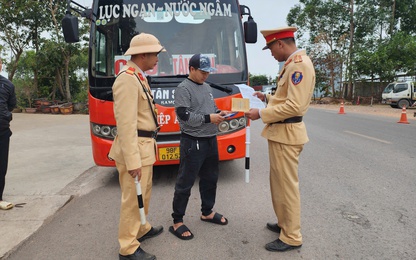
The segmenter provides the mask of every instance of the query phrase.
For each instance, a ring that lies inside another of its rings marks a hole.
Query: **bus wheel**
[[[398,108],[402,108],[405,107],[407,109],[409,106],[409,101],[405,99],[401,99],[403,100],[399,100],[398,104]]]

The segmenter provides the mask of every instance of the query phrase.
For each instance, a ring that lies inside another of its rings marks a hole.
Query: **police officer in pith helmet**
[[[310,58],[306,55],[306,51],[297,49],[293,33],[297,32],[297,27],[282,27],[279,28],[261,31],[266,41],[266,45],[263,50],[269,49],[272,55],[277,61],[285,63],[279,74],[276,91],[274,94],[255,93],[260,99],[267,102],[267,107],[263,109],[251,109],[245,115],[252,120],[261,119],[266,125],[261,135],[268,140],[270,167],[270,183],[272,202],[278,223],[266,223],[268,229],[279,234],[278,239],[267,244],[265,248],[270,251],[285,251],[300,248],[303,242],[301,233],[300,212],[300,199],[298,169],[299,156],[305,143],[309,141],[303,119],[308,109],[315,84],[315,70]]]
[[[148,214],[152,185],[153,165],[156,159],[155,151],[156,143],[155,139],[159,128],[156,118],[156,110],[150,88],[145,76],[144,72],[153,68],[157,65],[159,53],[165,50],[156,37],[146,33],[142,33],[131,38],[130,46],[124,55],[131,55],[130,59],[118,75],[113,86],[114,111],[117,127],[117,133],[108,156],[115,161],[119,176],[119,181],[122,192],[118,238],[120,246],[119,255],[120,260],[130,260],[157,259],[154,255],[145,252],[141,247],[141,243],[145,240],[159,235],[163,230],[163,226],[152,226],[148,221],[142,226],[135,184],[135,176],[140,182],[145,214]]]

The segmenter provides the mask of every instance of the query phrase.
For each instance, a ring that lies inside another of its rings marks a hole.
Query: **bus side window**
[[[106,75],[106,48],[105,50],[106,44],[106,39],[105,35],[98,30],[96,34],[97,42],[96,50],[95,55],[95,64],[92,65],[95,67],[95,72],[100,75]]]

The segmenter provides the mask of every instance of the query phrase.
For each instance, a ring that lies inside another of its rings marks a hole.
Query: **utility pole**
[[[348,64],[348,88],[347,99],[351,100],[352,98],[352,76],[352,64],[353,54],[354,34],[354,0],[350,0],[350,40]]]

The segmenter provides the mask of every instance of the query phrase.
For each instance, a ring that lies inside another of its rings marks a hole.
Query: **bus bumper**
[[[233,133],[225,135],[219,135],[217,138],[218,142],[219,160],[224,161],[237,159],[245,157],[246,149],[246,128]],[[92,141],[92,147],[94,162],[99,166],[115,167],[115,162],[108,157],[109,152],[112,144],[112,140],[103,139],[93,135],[91,135]],[[171,143],[158,144],[158,150],[155,165],[172,165],[179,164],[179,153],[179,141]],[[171,154],[167,155],[165,151],[169,151]]]
[[[91,134],[93,159],[96,165],[101,166],[114,167],[115,165],[115,161],[110,159],[108,156],[111,147],[113,142],[112,140],[107,140],[96,136]]]
[[[246,128],[243,129],[230,134],[224,135],[219,135],[217,138],[218,142],[219,160],[224,161],[238,159],[245,157],[246,149],[245,141]],[[174,165],[180,163],[179,159],[173,159],[175,158],[179,158],[179,141],[174,143],[166,144],[158,144],[158,149],[157,160],[154,165]],[[166,151],[170,151],[172,154],[168,155],[167,156]]]

